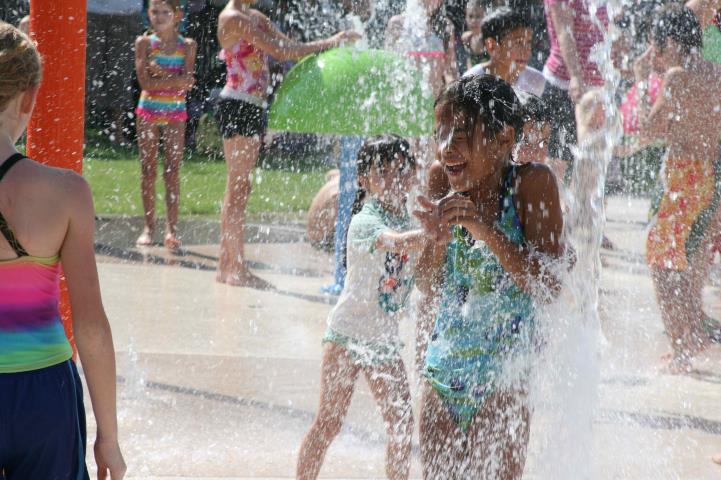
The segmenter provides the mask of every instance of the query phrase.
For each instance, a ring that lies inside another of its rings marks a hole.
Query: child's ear
[[[495,139],[498,145],[500,151],[506,152],[510,152],[515,145],[516,141],[516,135],[515,128],[510,126],[506,126],[501,131],[496,134]]]
[[[25,114],[29,114],[33,111],[36,101],[39,89],[39,85],[37,86],[32,86],[22,93],[21,104],[20,102],[21,113]]]

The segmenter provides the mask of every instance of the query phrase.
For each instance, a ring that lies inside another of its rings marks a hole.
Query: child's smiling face
[[[151,0],[148,10],[148,16],[153,30],[157,33],[166,33],[174,30],[179,22],[182,18],[182,12],[176,10],[170,5],[162,0]]]
[[[531,53],[533,31],[529,28],[521,27],[508,32],[500,41],[496,42],[491,39],[487,39],[493,43],[486,46],[494,63],[506,65],[510,64],[513,68],[510,68],[513,83],[528,63]]]
[[[507,127],[493,136],[487,134],[485,124],[478,118],[471,130],[469,120],[462,114],[454,114],[448,105],[437,105],[435,112],[437,129],[436,133],[438,150],[438,156],[448,178],[451,188],[457,192],[468,192],[479,188],[485,180],[497,173],[504,165],[514,141],[514,132],[512,127]]]
[[[384,204],[399,210],[405,206],[413,181],[415,174],[415,164],[408,161],[405,157],[395,159],[390,162],[378,167],[372,166],[367,176],[361,178],[361,182],[364,189],[377,198]]]

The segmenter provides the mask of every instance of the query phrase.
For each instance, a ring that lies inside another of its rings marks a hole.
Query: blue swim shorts
[[[0,374],[0,480],[85,480],[89,479],[85,462],[86,430],[82,385],[75,364],[71,360],[53,366],[28,372]]]

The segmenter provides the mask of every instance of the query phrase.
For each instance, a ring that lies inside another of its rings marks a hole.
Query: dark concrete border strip
[[[658,414],[649,414],[637,412],[631,412],[616,410],[601,410],[597,416],[597,420],[605,421],[609,423],[633,423],[644,427],[661,430],[677,430],[688,429],[721,436],[721,422],[700,417],[687,415],[676,415],[672,413]]]
[[[600,409],[596,416],[596,422],[600,422],[616,424],[635,424],[643,427],[660,430],[678,430],[687,429],[694,430],[709,434],[721,436],[721,422],[691,415],[678,415],[671,413],[656,414],[615,410]],[[311,421],[316,417],[313,413],[291,407],[278,406],[268,402],[255,400],[187,387],[150,381],[145,383],[145,387],[150,389],[196,397],[228,404],[253,408],[280,413],[293,418]],[[355,435],[364,440],[376,443],[386,443],[374,440],[375,435],[367,430],[352,426],[344,426],[344,430]],[[124,378],[119,376],[118,383],[125,383]]]
[[[294,419],[304,420],[309,423],[313,421],[315,417],[315,413],[309,412],[291,407],[285,407],[262,401],[247,399],[235,396],[208,391],[157,382],[149,381],[144,384],[146,388],[169,393],[184,395],[241,407],[248,407],[281,414]],[[345,423],[342,429],[343,432],[352,434],[362,440],[372,444],[385,445],[385,439],[379,438],[377,434],[368,430],[354,426]],[[116,381],[120,384],[126,384],[124,377],[118,376]],[[419,454],[420,450],[414,445],[413,449],[414,453]]]

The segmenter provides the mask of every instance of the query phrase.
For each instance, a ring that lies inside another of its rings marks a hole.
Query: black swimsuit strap
[[[8,158],[0,167],[0,182],[10,169],[21,160],[27,158],[23,154],[17,153]]]
[[[1,212],[0,213],[0,231],[16,254],[21,257],[30,255],[19,242]],[[0,182],[10,169],[22,159],[26,158],[24,155],[17,153],[8,158],[0,167]]]

